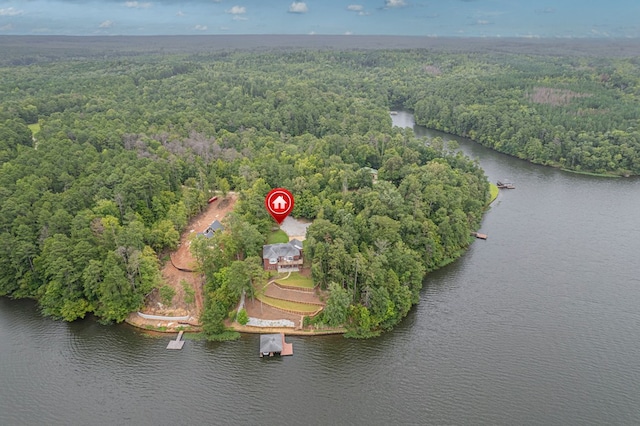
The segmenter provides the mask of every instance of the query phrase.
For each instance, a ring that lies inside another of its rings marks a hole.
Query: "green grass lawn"
[[[301,303],[276,299],[264,295],[260,295],[255,297],[264,303],[278,308],[300,312],[307,313],[312,313],[319,309],[319,306]]]
[[[313,288],[314,284],[311,278],[304,277],[298,272],[292,272],[288,279],[275,279],[280,283],[287,286],[292,286],[306,288]],[[280,277],[284,278],[288,275],[283,273]]]
[[[269,234],[267,238],[267,244],[285,243],[289,242],[289,238],[287,234],[282,230],[278,230]]]
[[[34,136],[40,131],[40,125],[39,123],[35,123],[33,124],[29,124],[28,127],[31,131]]]
[[[499,193],[499,189],[496,184],[490,183],[490,199],[488,204],[491,204],[497,197]]]

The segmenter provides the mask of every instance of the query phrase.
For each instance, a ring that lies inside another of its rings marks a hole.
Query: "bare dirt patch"
[[[290,320],[299,326],[302,315],[282,311],[263,303],[257,299],[247,299],[245,301],[245,309],[249,317],[262,319],[265,320]]]
[[[205,277],[194,271],[196,267],[196,262],[189,249],[191,241],[197,233],[203,232],[216,220],[221,221],[234,208],[237,201],[237,194],[229,193],[226,198],[220,198],[207,206],[204,212],[192,219],[188,225],[186,231],[182,234],[179,246],[176,252],[170,254],[170,260],[165,263],[162,269],[163,284],[172,287],[175,293],[171,304],[166,306],[161,303],[159,292],[155,290],[148,298],[143,313],[153,315],[176,316],[189,316],[193,319],[188,322],[196,325],[203,309],[204,303],[203,286]],[[184,326],[176,322],[143,319],[133,312],[126,321],[132,324],[144,328],[165,328],[168,332]],[[193,289],[195,298],[192,303],[187,303],[188,296],[185,292],[185,287]]]
[[[321,306],[324,306],[324,304],[315,291],[311,291],[297,290],[288,288],[284,288],[278,285],[274,282],[271,282],[266,288],[264,292],[265,296],[277,299],[286,300],[290,301]],[[285,280],[282,284],[286,284]]]
[[[553,106],[559,106],[568,105],[572,99],[592,96],[590,94],[574,92],[570,90],[544,87],[534,87],[533,92],[528,95],[528,99],[535,103],[552,105]]]

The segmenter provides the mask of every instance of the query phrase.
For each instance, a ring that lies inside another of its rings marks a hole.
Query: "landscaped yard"
[[[306,288],[313,288],[314,284],[311,278],[308,278],[302,275],[298,272],[291,272],[291,275],[285,279],[288,274],[280,274],[275,280],[279,283],[286,286],[292,286]]]
[[[312,313],[320,308],[320,306],[277,299],[262,295],[259,295],[255,298],[266,304],[279,308],[291,311],[299,312],[304,313]]]
[[[289,238],[286,233],[282,230],[278,230],[273,232],[268,235],[267,240],[267,244],[285,243],[289,243]]]

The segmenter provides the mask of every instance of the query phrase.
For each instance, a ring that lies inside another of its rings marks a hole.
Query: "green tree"
[[[323,311],[324,318],[327,324],[331,326],[340,326],[345,324],[348,316],[348,312],[351,298],[347,291],[338,284],[332,281],[329,285],[329,297],[327,300],[326,305]]]

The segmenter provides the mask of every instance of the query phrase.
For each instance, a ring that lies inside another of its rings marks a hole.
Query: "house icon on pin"
[[[275,200],[273,200],[271,204],[273,205],[274,210],[278,211],[282,211],[286,210],[287,202],[280,194]]]

